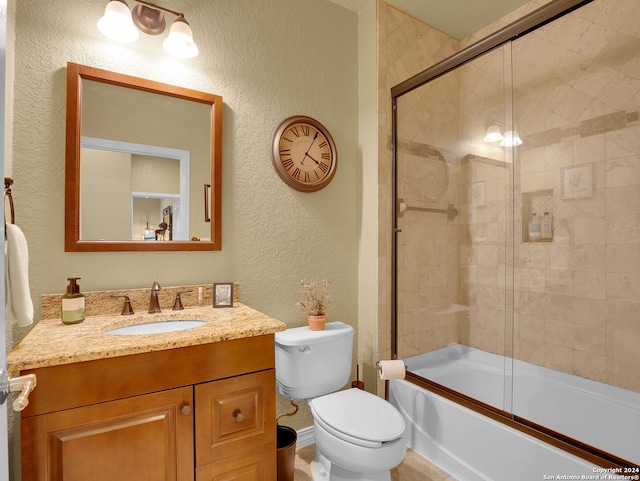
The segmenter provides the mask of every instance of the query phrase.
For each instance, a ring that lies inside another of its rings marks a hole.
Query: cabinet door
[[[22,437],[23,481],[104,481],[125,480],[148,481],[193,481],[194,475],[193,458],[193,440],[192,387],[187,387],[26,418],[22,419]]]
[[[196,468],[196,481],[275,481],[276,475],[276,469],[275,446],[273,444],[258,447],[248,451],[240,453],[220,461]]]
[[[196,466],[201,466],[218,461],[244,451],[267,444],[272,446],[272,456],[275,457],[275,449],[273,445],[276,434],[275,405],[275,371],[271,369],[254,373],[221,380],[195,386],[196,424]]]

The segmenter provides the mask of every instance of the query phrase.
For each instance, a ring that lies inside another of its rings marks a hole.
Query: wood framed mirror
[[[221,250],[221,225],[222,97],[215,95],[72,63],[67,63],[67,76],[65,194],[65,252],[146,251],[208,251]]]

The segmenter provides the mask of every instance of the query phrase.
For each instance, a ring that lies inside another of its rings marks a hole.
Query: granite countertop
[[[81,323],[70,325],[63,324],[60,319],[43,319],[21,340],[7,356],[8,373],[16,376],[20,371],[66,364],[204,344],[269,334],[288,329],[287,325],[267,315],[240,303],[235,303],[231,308],[214,308],[210,306],[192,306],[179,311],[168,310],[155,314],[137,314],[126,316],[112,314],[89,316]],[[207,324],[189,330],[159,334],[127,335],[110,335],[105,333],[116,328],[146,322],[168,320],[172,319],[193,320],[207,320]]]

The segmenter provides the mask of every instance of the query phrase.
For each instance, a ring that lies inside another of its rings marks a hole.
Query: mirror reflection
[[[108,240],[191,240],[189,224],[190,184],[190,151],[83,137],[81,153],[81,206],[80,238],[86,240],[95,239]],[[147,230],[160,228],[164,231],[161,236],[149,237]],[[167,223],[164,218],[167,208],[171,213],[171,222]],[[200,223],[205,234],[206,225],[202,217]],[[105,205],[103,199],[109,199],[109,204]]]
[[[220,126],[213,124],[221,118],[221,98],[216,96],[73,64],[68,64],[66,242],[66,250],[218,250],[220,246]],[[205,185],[215,186],[206,200],[210,205],[205,206]]]

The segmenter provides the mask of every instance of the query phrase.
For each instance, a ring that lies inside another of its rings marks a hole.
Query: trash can
[[[287,426],[283,426],[277,425],[277,481],[294,481],[295,463],[295,455],[297,436],[297,432],[293,429]]]

